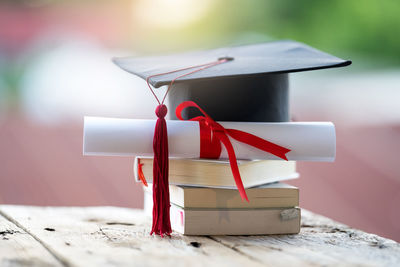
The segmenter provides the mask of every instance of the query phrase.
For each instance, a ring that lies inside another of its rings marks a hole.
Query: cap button
[[[221,60],[231,61],[234,60],[234,57],[229,56],[225,55],[223,56],[218,57],[219,62]]]

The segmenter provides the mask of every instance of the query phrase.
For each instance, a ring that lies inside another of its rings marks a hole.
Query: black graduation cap
[[[123,69],[144,79],[152,75],[215,61],[221,58],[228,58],[228,62],[211,67],[178,79],[174,84],[169,93],[168,102],[169,113],[171,118],[176,119],[174,112],[177,105],[184,101],[190,100],[194,101],[208,113],[216,121],[244,121],[277,122],[289,121],[288,90],[288,73],[345,66],[350,65],[351,61],[341,59],[320,51],[301,43],[288,40],[218,49],[161,56],[132,58],[113,58],[114,62]],[[164,85],[168,85],[173,79],[180,75],[188,72],[187,70],[150,78],[150,84],[157,88]],[[198,115],[195,110],[187,109],[183,115],[185,119]]]

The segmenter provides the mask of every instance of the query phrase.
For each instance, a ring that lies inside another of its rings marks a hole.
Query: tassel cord
[[[153,217],[151,233],[162,236],[166,235],[168,236],[172,233],[170,221],[170,204],[168,179],[169,167],[168,141],[167,126],[165,119],[168,110],[164,103],[167,95],[175,81],[178,79],[213,66],[229,61],[228,59],[220,59],[216,61],[204,64],[184,68],[172,71],[149,76],[146,80],[148,86],[151,92],[154,96],[159,105],[157,107],[155,112],[158,118],[156,124],[154,133],[153,144],[154,161],[153,162]],[[192,69],[192,71],[182,74],[171,80],[171,81],[161,101],[158,98],[150,84],[150,79],[157,76],[169,74]]]

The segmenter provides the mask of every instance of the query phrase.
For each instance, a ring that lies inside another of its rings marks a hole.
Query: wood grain
[[[243,237],[227,236],[216,236],[211,238],[224,245],[233,248],[242,253],[248,255],[261,262],[269,263],[273,266],[288,265],[306,265],[329,266],[345,265],[388,266],[399,266],[400,262],[400,246],[397,242],[357,230],[306,210],[302,210],[302,226],[300,234],[294,235],[254,236]]]
[[[61,265],[46,248],[31,235],[4,217],[0,215],[0,266],[61,266]]]
[[[302,229],[299,235],[251,236],[185,236],[174,233],[171,238],[162,238],[149,235],[151,219],[145,216],[142,210],[111,207],[76,208],[11,206],[0,206],[0,213],[8,218],[1,224],[7,223],[7,229],[29,233],[25,235],[33,242],[21,243],[21,248],[33,251],[29,254],[18,253],[18,247],[8,247],[9,253],[0,253],[0,262],[12,255],[16,262],[15,266],[22,266],[27,260],[43,254],[39,266],[53,265],[74,266],[216,266],[276,266],[299,265],[364,265],[395,266],[400,264],[400,245],[394,241],[353,229],[307,211],[302,211]],[[8,240],[0,239],[0,248],[7,246]]]
[[[161,266],[211,266],[215,265],[222,266],[236,266],[261,265],[257,262],[206,237],[190,237],[174,234],[169,238],[163,238],[149,235],[151,219],[145,216],[142,211],[122,208],[101,207],[95,208],[47,208],[16,206],[2,206],[0,210],[17,221],[42,240],[44,244],[51,247],[56,257],[64,260],[66,266]]]

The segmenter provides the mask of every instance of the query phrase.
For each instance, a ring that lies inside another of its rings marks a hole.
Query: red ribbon
[[[144,186],[148,187],[147,181],[146,180],[142,169],[143,163],[140,163],[140,159],[138,157],[137,161],[137,165],[138,177],[142,182]]]
[[[246,194],[241,178],[234,149],[230,141],[229,136],[241,142],[257,148],[264,151],[272,154],[287,161],[286,154],[291,150],[273,143],[251,134],[239,130],[231,129],[226,129],[220,124],[216,122],[202,109],[193,101],[185,101],[177,106],[175,111],[176,115],[179,120],[184,120],[181,114],[184,109],[188,107],[193,107],[198,109],[204,116],[198,116],[188,120],[193,121],[198,121],[200,129],[200,158],[212,158],[216,159],[220,157],[221,149],[221,143],[224,145],[227,151],[233,176],[237,187],[242,198],[249,201]]]

